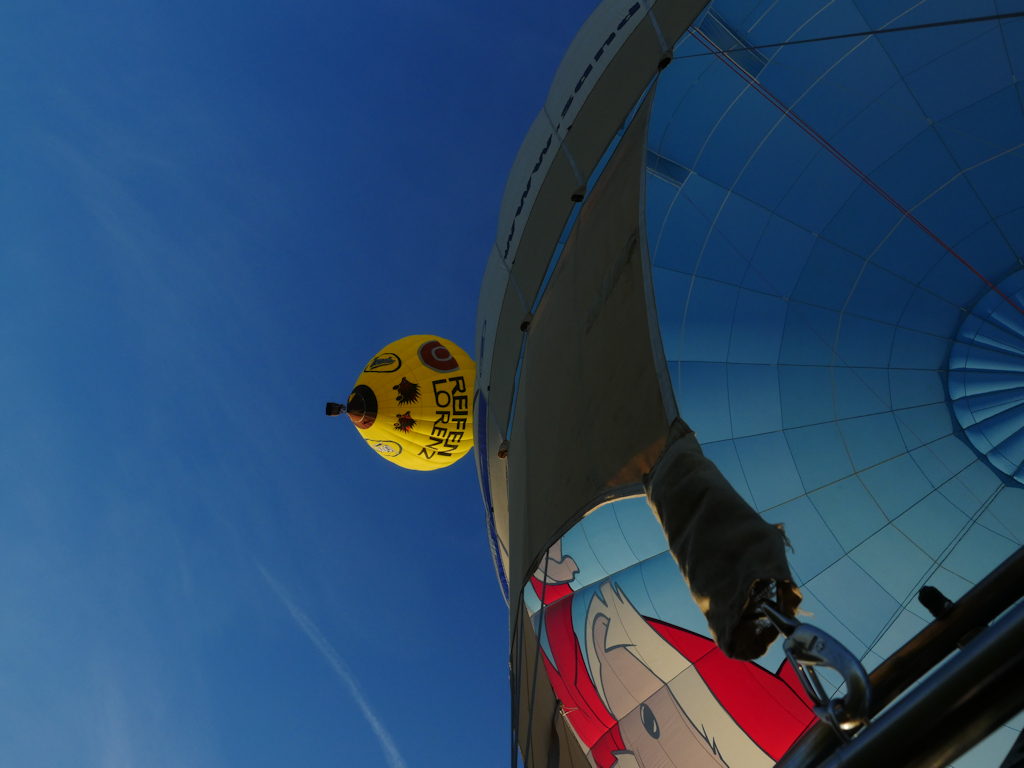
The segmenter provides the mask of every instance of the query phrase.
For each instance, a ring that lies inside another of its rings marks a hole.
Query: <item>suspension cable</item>
[[[722,53],[728,54],[745,51],[754,51],[769,48],[785,47],[802,44],[853,38],[957,25],[995,21],[1024,17],[1024,11],[993,15],[967,18],[905,26],[862,31],[821,37],[793,40],[784,42],[731,48],[727,50],[718,50],[673,57],[678,60],[710,56]]]

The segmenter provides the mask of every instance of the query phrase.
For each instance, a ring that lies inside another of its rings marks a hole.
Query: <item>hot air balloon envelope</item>
[[[406,468],[427,471],[450,465],[472,449],[472,388],[476,367],[468,354],[452,342],[435,336],[415,335],[406,337],[384,348],[367,363],[349,398],[347,413],[369,446],[385,459]]]
[[[778,642],[756,661],[739,661],[712,637],[706,601],[679,572],[685,561],[642,495],[677,417],[694,429],[695,454],[714,464],[745,504],[766,523],[782,526],[792,548],[786,557],[809,623],[834,637],[871,672],[933,620],[916,596],[925,585],[957,600],[1024,543],[1024,179],[1020,73],[1024,64],[1024,21],[988,4],[861,0],[785,3],[751,0],[603,0],[574,40],[512,168],[481,292],[478,317],[477,453],[496,571],[510,606],[514,736],[526,765],[771,767],[817,717]],[[1024,721],[1004,724],[954,766],[1000,765]],[[693,550],[719,556],[722,577],[742,575],[733,552],[705,540]],[[823,669],[825,695],[842,697],[844,678]],[[657,74],[669,50],[673,64]]]

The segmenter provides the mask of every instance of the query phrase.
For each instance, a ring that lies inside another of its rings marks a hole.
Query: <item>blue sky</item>
[[[145,2],[67,2],[6,3],[0,26],[0,401],[0,764],[24,766],[502,765],[509,757],[506,613],[489,556],[473,461],[431,474],[403,471],[375,457],[347,422],[323,416],[324,401],[345,398],[365,360],[387,343],[408,333],[436,333],[470,349],[477,294],[508,169],[563,53],[594,2]]]

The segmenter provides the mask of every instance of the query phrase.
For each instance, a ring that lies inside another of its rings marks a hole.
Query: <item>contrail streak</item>
[[[375,714],[359,688],[356,681],[343,660],[309,617],[294,604],[283,587],[260,563],[256,562],[261,574],[309,639],[327,660],[344,683],[367,721],[373,730],[391,768],[406,768],[406,764],[390,735]]]

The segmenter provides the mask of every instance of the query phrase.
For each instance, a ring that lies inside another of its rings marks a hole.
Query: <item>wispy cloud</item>
[[[287,609],[298,625],[329,663],[347,687],[351,695],[374,732],[391,768],[406,768],[406,764],[393,740],[368,703],[348,667],[311,619],[294,604],[283,587],[260,563],[255,563],[268,584]]]

